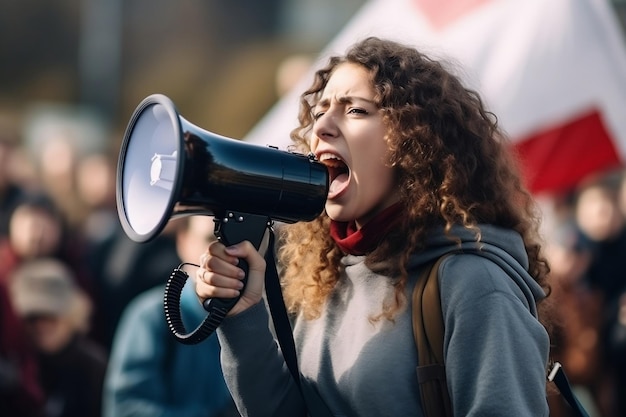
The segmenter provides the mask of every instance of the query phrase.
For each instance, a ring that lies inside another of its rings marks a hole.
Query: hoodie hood
[[[427,240],[427,245],[425,250],[414,255],[410,260],[408,266],[409,271],[434,261],[445,254],[453,252],[458,253],[478,255],[487,258],[502,268],[524,293],[529,305],[532,309],[533,315],[537,316],[535,303],[545,297],[545,293],[541,287],[528,272],[528,258],[522,237],[515,230],[502,228],[491,225],[479,225],[480,235],[480,241],[477,241],[477,235],[475,231],[459,226],[453,227],[447,235],[442,228],[436,228]]]

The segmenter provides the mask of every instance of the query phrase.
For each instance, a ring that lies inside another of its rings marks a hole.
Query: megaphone
[[[227,245],[249,239],[258,249],[267,227],[275,220],[287,223],[313,220],[323,211],[328,191],[328,172],[325,166],[310,156],[266,146],[255,145],[223,136],[201,129],[180,116],[173,102],[163,94],[153,94],[144,99],[133,113],[124,135],[118,162],[116,193],[118,214],[125,233],[135,242],[147,242],[159,235],[171,218],[196,214],[213,216],[216,222],[215,235]],[[216,327],[237,299],[218,299],[204,304],[209,313],[210,327]],[[208,335],[206,330],[203,335],[190,337],[185,334],[178,317],[174,317],[169,327],[182,343],[196,343]],[[168,295],[166,290],[166,316],[177,315],[177,306],[167,301]],[[179,298],[184,281],[175,280],[168,283]],[[248,265],[240,263],[244,271]]]
[[[117,177],[117,207],[122,226],[127,235],[136,242],[146,242],[157,236],[172,217],[194,214],[203,214],[221,217],[229,210],[266,216],[272,219],[289,223],[312,220],[322,212],[328,190],[328,175],[326,167],[309,156],[244,142],[206,131],[192,124],[179,115],[173,102],[167,96],[156,94],[144,99],[134,112],[125,133],[119,159]]]

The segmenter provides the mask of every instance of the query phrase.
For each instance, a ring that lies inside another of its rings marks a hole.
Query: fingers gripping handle
[[[266,230],[269,226],[271,221],[268,217],[228,211],[222,219],[215,218],[215,228],[214,233],[217,239],[221,241],[225,246],[230,246],[246,240],[250,241],[258,251]],[[203,307],[209,312],[213,309],[218,309],[224,312],[224,316],[236,304],[244,290],[247,283],[249,268],[248,263],[243,259],[239,259],[238,266],[244,271],[245,275],[242,281],[244,285],[238,297],[230,298],[217,298],[204,300]]]
[[[249,268],[247,263],[244,259],[239,259],[238,266],[244,271],[245,275],[242,281],[244,285],[240,292],[239,296],[231,298],[211,298],[204,300],[203,305],[204,309],[208,312],[219,311],[225,316],[234,306],[241,297],[246,286],[247,285]]]
[[[208,299],[203,302],[203,306],[208,313],[203,322],[191,333],[187,333],[180,314],[180,297],[187,275],[180,267],[172,274],[166,286],[164,303],[166,319],[171,332],[178,341],[184,344],[196,344],[204,340],[219,326],[226,315],[238,301],[241,296],[233,298],[220,298]],[[254,215],[227,211],[225,215],[221,218],[216,217],[214,234],[224,245],[229,246],[247,240],[251,242],[258,251],[266,230],[271,224],[271,219],[265,216]],[[240,259],[238,266],[244,270],[245,276],[243,280],[244,286],[239,294],[243,294],[248,277],[249,268],[246,260]]]

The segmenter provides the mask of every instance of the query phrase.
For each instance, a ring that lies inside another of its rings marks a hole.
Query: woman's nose
[[[313,134],[321,140],[329,139],[333,138],[337,136],[339,130],[335,121],[333,115],[328,112],[316,119],[313,128]]]

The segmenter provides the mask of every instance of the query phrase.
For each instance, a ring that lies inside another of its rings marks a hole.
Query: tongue
[[[348,185],[349,181],[348,182],[349,176],[346,172],[337,176],[330,184],[329,189],[328,198],[333,198],[345,189]]]

